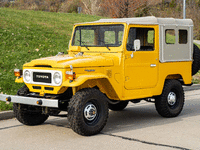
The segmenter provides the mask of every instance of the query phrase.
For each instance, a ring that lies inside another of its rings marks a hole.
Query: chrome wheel
[[[97,109],[94,104],[90,103],[87,105],[86,106],[84,109],[84,115],[85,119],[89,121],[93,121],[97,115]]]
[[[166,100],[168,100],[168,104],[171,106],[173,106],[176,102],[176,94],[174,92],[170,92],[168,95],[168,99]]]

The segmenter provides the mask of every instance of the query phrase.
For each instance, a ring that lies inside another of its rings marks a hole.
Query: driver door
[[[137,26],[133,26],[129,28],[129,32],[126,49],[125,54],[125,77],[124,81],[125,83],[125,87],[127,90],[142,89],[152,88],[156,86],[157,85],[158,77],[158,64],[159,60],[158,47],[158,40],[156,35],[158,35],[158,26],[143,26],[145,27]],[[141,40],[140,41],[140,49],[137,51],[134,50],[134,40],[136,40],[137,39]]]

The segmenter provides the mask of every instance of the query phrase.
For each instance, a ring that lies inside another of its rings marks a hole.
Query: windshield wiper
[[[108,50],[110,50],[110,48],[106,45],[105,45]]]
[[[87,43],[79,40],[76,40],[82,43],[81,46],[82,46],[86,47],[88,51],[90,49],[83,43]],[[84,45],[82,45],[82,44],[83,44]]]
[[[107,44],[103,41],[99,40],[97,40],[103,43],[109,51],[111,49],[107,46],[109,45],[105,45]]]
[[[88,51],[90,49],[85,45],[81,45],[87,48]]]

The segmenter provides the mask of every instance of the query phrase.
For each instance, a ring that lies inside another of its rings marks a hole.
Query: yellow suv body
[[[74,25],[73,33],[69,45],[68,54],[60,53],[56,56],[34,60],[28,63],[23,65],[23,76],[17,78],[15,82],[25,82],[26,88],[18,92],[23,96],[23,91],[28,91],[31,101],[32,102],[16,100],[10,96],[3,96],[8,99],[11,98],[15,104],[14,109],[14,113],[19,113],[18,104],[37,106],[41,106],[41,114],[46,115],[50,115],[54,112],[49,108],[56,108],[57,112],[61,110],[68,111],[68,116],[72,129],[76,132],[82,135],[92,135],[101,131],[105,124],[108,116],[108,107],[112,110],[121,110],[125,108],[130,100],[135,103],[143,99],[149,101],[154,101],[158,112],[161,116],[168,117],[172,117],[176,116],[181,112],[184,102],[184,95],[181,84],[190,85],[192,78],[193,44],[193,22],[189,19],[158,18],[154,17],[144,17],[140,18],[104,19],[98,21]],[[42,121],[36,124],[44,123],[45,117]],[[24,120],[17,119],[21,122],[25,124]]]

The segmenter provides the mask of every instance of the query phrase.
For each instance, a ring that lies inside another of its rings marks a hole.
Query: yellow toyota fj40
[[[109,109],[116,111],[122,110],[128,105],[129,101],[136,103],[145,100],[149,102],[155,102],[155,106],[158,113],[164,117],[175,117],[179,115],[182,110],[184,103],[184,93],[182,85],[192,85],[192,75],[199,71],[200,59],[200,54],[199,50],[193,43],[193,21],[188,19],[160,18],[153,17],[105,19],[93,22],[75,24],[69,46],[68,55],[60,52],[56,56],[37,59],[23,65],[23,71],[19,69],[15,69],[16,82],[20,83],[24,82],[25,86],[18,90],[17,96],[0,94],[0,100],[13,102],[13,108],[16,118],[22,123],[26,125],[38,125],[44,123],[50,115],[55,115],[59,116],[60,111],[66,111],[71,128],[77,133],[81,135],[93,135],[99,133],[104,127],[107,121]]]

